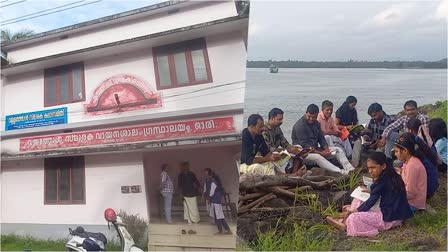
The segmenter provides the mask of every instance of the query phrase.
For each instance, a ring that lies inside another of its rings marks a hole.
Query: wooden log
[[[309,186],[315,189],[323,189],[331,187],[332,181],[330,180],[322,181],[318,182],[314,182],[309,180],[298,177],[292,177],[271,175],[251,174],[245,174],[240,177],[240,189],[244,190],[256,188],[263,188],[275,186],[284,186],[286,185],[291,187],[302,186]]]
[[[258,203],[249,210],[251,210],[260,206],[267,201],[277,198],[277,196],[275,195],[271,195],[271,196],[264,199]]]
[[[294,192],[298,191],[301,192],[309,190],[312,190],[313,188],[309,186],[303,186],[301,187],[288,189],[288,191]]]
[[[296,194],[287,190],[281,188],[277,186],[273,186],[275,187],[269,187],[268,190],[277,194],[280,194],[291,198],[294,199],[296,198]]]
[[[256,205],[260,202],[261,202],[275,194],[271,193],[270,193],[254,201],[249,204],[242,207],[238,209],[238,214],[244,213],[247,212]]]
[[[257,192],[255,193],[247,194],[243,196],[239,196],[239,200],[241,201],[248,200],[261,197],[267,195],[265,194],[269,194],[266,192]]]

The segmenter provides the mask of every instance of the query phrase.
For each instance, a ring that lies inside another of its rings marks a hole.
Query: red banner
[[[155,124],[151,124],[132,127],[112,128],[113,129],[85,131],[69,133],[23,138],[20,139],[20,151],[30,151],[77,147],[112,144],[127,143],[142,142],[154,140],[160,140],[181,138],[195,136],[202,136],[220,133],[235,133],[233,117],[218,118],[194,120],[183,121]]]

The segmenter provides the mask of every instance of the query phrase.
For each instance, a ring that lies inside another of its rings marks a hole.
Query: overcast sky
[[[305,1],[255,1],[251,2],[248,52],[250,60],[283,60],[288,59],[309,61],[354,60],[426,60],[430,61],[445,58],[447,53],[447,27],[448,1],[364,1],[360,0],[354,1]]]
[[[447,28],[448,0],[440,1],[421,0],[417,1],[345,1],[335,0],[327,1],[309,0],[281,1],[251,0],[249,42],[248,52],[250,60],[282,59],[327,61],[332,60],[438,60],[447,56]],[[15,31],[25,27],[38,32],[42,32],[141,7],[163,2],[163,0],[48,0],[1,0],[0,17],[4,28],[8,28]],[[7,24],[8,20],[24,16],[68,4],[73,4],[68,6],[38,14],[39,15],[66,8],[87,4],[87,5],[15,23]]]
[[[134,0],[132,1],[126,0],[41,0],[1,0],[0,16],[1,18],[2,28],[7,28],[13,31],[19,30],[23,28],[27,28],[33,30],[38,33],[63,27],[114,14],[162,2],[164,0]],[[37,15],[41,15],[71,7],[75,7],[74,8],[31,19],[9,24],[5,24],[9,22],[14,22],[14,20],[8,21],[6,20],[17,18],[28,18]],[[37,12],[43,12],[31,16],[27,16]],[[53,8],[57,8],[53,10],[45,11]],[[62,7],[64,4],[69,6]]]

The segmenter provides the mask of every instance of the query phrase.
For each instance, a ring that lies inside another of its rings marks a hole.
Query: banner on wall
[[[156,140],[162,140],[183,138],[195,136],[203,136],[226,133],[236,133],[233,117],[226,117],[203,119],[197,119],[181,121],[142,125],[138,126],[86,131],[24,138],[20,138],[20,152],[67,148],[116,144],[142,142]]]
[[[28,128],[41,127],[60,124],[65,124],[68,122],[67,111],[67,107],[63,107],[61,108],[23,113],[19,114],[9,115],[6,116],[5,130],[25,129]]]

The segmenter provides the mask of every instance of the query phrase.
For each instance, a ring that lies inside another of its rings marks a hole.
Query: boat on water
[[[279,70],[278,67],[273,64],[271,64],[269,68],[270,69],[270,73],[278,73]]]

